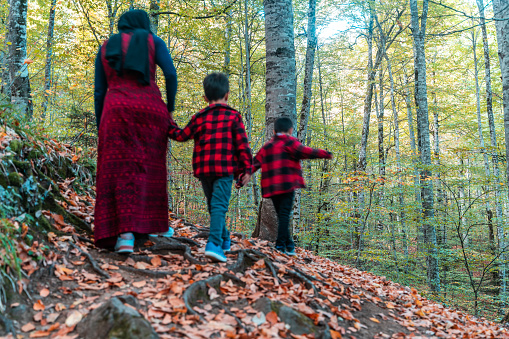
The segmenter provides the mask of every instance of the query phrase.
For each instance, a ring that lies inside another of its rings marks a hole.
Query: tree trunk
[[[117,0],[106,0],[106,2],[108,13],[108,24],[109,32],[110,36],[113,35],[114,31],[116,17],[118,10]]]
[[[308,17],[307,42],[305,65],[305,71],[303,89],[303,96],[300,114],[300,119],[298,133],[298,137],[301,143],[305,144],[310,111],[312,92],[312,84],[314,65],[314,60],[317,43],[316,30],[316,0],[309,0]],[[299,188],[295,193],[293,212],[293,230],[296,231],[299,226],[300,221],[301,209],[300,203],[301,199],[301,191]]]
[[[395,144],[398,190],[398,207],[400,212],[398,217],[400,222],[403,235],[403,243],[405,259],[405,264],[404,268],[406,274],[407,272],[407,266],[409,257],[408,246],[408,238],[405,220],[405,216],[404,207],[405,209],[403,186],[401,179],[401,170],[402,172],[400,149],[399,120],[398,112],[396,107],[395,98],[395,89],[391,63],[386,53],[385,58],[387,62],[387,68],[390,82],[391,100],[391,106],[393,111],[394,127],[394,138]]]
[[[509,159],[509,20],[506,19],[509,17],[509,7],[506,0],[493,0],[494,16],[497,36],[498,48],[502,81],[504,122],[506,153],[506,158]],[[500,259],[503,264],[500,266],[502,286],[501,287],[501,295],[502,307],[504,307],[506,302],[506,287],[505,274],[506,276],[505,261],[506,255],[502,252]],[[499,251],[505,249],[506,243],[506,239],[505,232],[501,226],[498,230]],[[507,161],[506,175],[509,175],[509,161]]]
[[[419,175],[417,153],[418,153],[417,149],[413,122],[414,124],[410,94],[410,86],[407,74],[404,67],[405,89],[405,101],[407,109],[407,117],[408,125],[409,129],[410,143],[412,154],[412,161],[414,169],[414,185],[416,200],[420,204],[421,200],[419,189]]]
[[[274,123],[277,118],[285,116],[292,120],[295,127],[296,123],[296,70],[293,23],[293,8],[291,0],[264,0],[265,24],[266,58],[266,103],[265,107],[266,115],[266,133],[265,140],[272,138],[274,130]],[[261,215],[255,229],[255,235],[258,232],[263,239],[262,234],[277,234],[277,223],[269,222],[265,222],[267,216],[275,215],[275,209],[268,206],[267,199],[263,199],[261,204],[260,211]]]
[[[51,6],[49,15],[48,26],[48,30],[46,48],[47,48],[46,53],[45,74],[44,94],[44,100],[42,106],[43,110],[42,115],[42,120],[44,121],[47,109],[48,102],[50,94],[51,84],[51,77],[52,55],[52,51],[54,28],[55,18],[56,0],[51,0]]]
[[[11,95],[11,102],[16,105],[25,116],[30,119],[33,113],[33,106],[31,96],[27,56],[27,34],[26,30],[27,16],[27,0],[11,0],[10,5],[7,39],[9,47],[9,79]]]
[[[490,133],[490,143],[491,147],[490,151],[494,177],[495,182],[494,186],[495,196],[495,223],[498,234],[502,234],[502,220],[503,216],[502,205],[500,201],[501,197],[500,172],[498,163],[497,146],[497,140],[493,110],[493,95],[491,87],[491,78],[490,59],[489,46],[485,20],[484,7],[483,0],[476,0],[479,12],[483,44],[486,96],[486,109]],[[491,249],[494,256],[496,253],[497,247],[495,243],[495,239],[493,227],[493,214],[488,213],[489,233],[489,239],[492,249]],[[497,271],[494,271],[493,280],[498,281],[498,275]]]
[[[357,166],[357,171],[362,172],[366,171],[367,162],[366,158],[368,135],[369,137],[369,125],[371,113],[373,92],[375,76],[375,71],[373,68],[373,26],[374,20],[372,11],[370,11],[370,20],[367,34],[368,56],[368,61],[367,70],[368,72],[366,88],[366,93],[364,103],[364,110],[361,140],[359,155],[359,160]]]
[[[150,13],[151,29],[154,34],[157,34],[158,30],[159,18],[159,15],[155,14],[158,13],[160,8],[160,0],[151,0],[150,3]]]
[[[420,173],[421,181],[421,195],[424,219],[423,222],[425,249],[426,247],[427,282],[432,292],[436,293],[440,292],[440,281],[437,248],[436,232],[434,224],[434,202],[432,176],[431,165],[431,150],[429,136],[429,125],[427,95],[425,50],[424,46],[425,40],[426,23],[428,11],[428,0],[423,0],[423,9],[421,19],[419,19],[417,0],[410,0],[411,16],[411,27],[414,45],[415,88],[415,99],[417,110],[417,119],[418,143],[422,168]]]

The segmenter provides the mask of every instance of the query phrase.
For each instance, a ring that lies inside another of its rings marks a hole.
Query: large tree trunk
[[[411,27],[414,45],[415,88],[415,99],[417,110],[418,143],[422,168],[420,172],[421,182],[421,195],[423,211],[424,244],[426,249],[427,281],[430,288],[434,293],[440,292],[440,281],[437,248],[436,232],[434,224],[434,201],[433,188],[431,166],[432,166],[430,141],[429,134],[429,124],[427,94],[425,49],[424,47],[427,16],[428,12],[428,0],[423,0],[423,8],[421,19],[419,19],[417,0],[410,0],[411,16]]]
[[[504,123],[506,152],[506,158],[509,159],[509,19],[509,6],[505,0],[493,0],[493,4],[498,46],[498,52],[502,79]],[[505,304],[506,300],[505,264],[500,266],[501,272],[501,279],[502,281],[501,292],[502,308]],[[500,226],[498,237],[499,245],[499,249],[505,249],[506,243],[505,231]],[[502,252],[501,261],[504,264],[506,255]],[[507,161],[507,168],[506,173],[509,177],[509,161]]]
[[[48,26],[48,30],[46,48],[45,78],[44,91],[44,100],[42,106],[43,110],[42,115],[42,120],[44,121],[47,109],[48,102],[50,94],[51,84],[51,77],[52,55],[53,48],[52,50],[53,41],[54,29],[56,6],[56,0],[51,0],[51,6],[49,15]]]
[[[27,16],[27,0],[11,0],[10,5],[7,39],[9,47],[9,80],[11,96],[11,102],[16,105],[27,118],[31,118],[33,113],[27,57],[27,34],[26,30]]]
[[[285,116],[291,119],[296,126],[296,70],[293,23],[293,8],[291,0],[264,0],[266,53],[266,103],[265,107],[266,115],[266,133],[265,140],[272,138],[274,130],[274,123],[277,118]],[[274,215],[276,211],[267,204],[267,199],[263,199],[261,204],[259,221],[255,229],[254,234],[266,234],[277,235],[277,223],[269,222],[265,222],[267,215]]]
[[[301,143],[305,144],[310,111],[312,92],[312,84],[315,54],[317,44],[316,29],[316,0],[309,0],[308,17],[307,44],[305,64],[304,86],[302,104],[300,112],[300,117],[298,133],[298,137]],[[301,211],[300,200],[301,202],[301,191],[299,188],[296,192],[294,200],[293,217],[293,228],[294,232],[299,227]]]

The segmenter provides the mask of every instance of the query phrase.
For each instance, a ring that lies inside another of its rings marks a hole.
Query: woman
[[[94,233],[96,246],[103,248],[113,248],[120,253],[133,253],[135,234],[161,233],[170,237],[174,230],[168,227],[168,210],[166,156],[168,134],[170,123],[170,113],[174,110],[174,106],[177,83],[176,71],[165,43],[150,31],[150,23],[147,13],[141,10],[131,10],[121,16],[118,23],[119,33],[114,35],[99,48],[95,64],[95,108],[99,134],[96,190],[95,223]],[[166,80],[167,98],[167,106],[163,101],[155,80],[156,64],[162,69]]]

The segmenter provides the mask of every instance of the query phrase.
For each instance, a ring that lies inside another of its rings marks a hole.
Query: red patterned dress
[[[166,157],[167,144],[170,121],[167,107],[161,98],[161,94],[155,80],[156,67],[154,38],[158,38],[149,33],[148,44],[150,71],[150,85],[144,87],[133,74],[125,74],[121,78],[105,59],[108,41],[105,42],[100,51],[100,56],[107,82],[107,91],[100,119],[96,186],[97,196],[95,211],[95,225],[94,232],[96,246],[109,249],[114,246],[118,235],[127,232],[142,234],[162,232],[168,231],[168,207]],[[122,50],[126,51],[130,38],[130,34],[122,34]]]

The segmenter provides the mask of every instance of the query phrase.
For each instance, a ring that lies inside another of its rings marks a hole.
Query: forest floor
[[[208,234],[208,228],[170,215],[170,224],[176,230],[173,238],[147,238],[137,242],[135,253],[127,256],[95,248],[84,225],[76,226],[68,215],[79,216],[83,224],[93,221],[93,195],[76,191],[72,183],[74,179],[61,177],[54,187],[60,190],[56,198],[61,197],[58,205],[65,209],[65,217],[57,212],[43,209],[39,216],[50,223],[53,231],[35,232],[32,241],[26,241],[29,231],[25,225],[12,217],[11,223],[21,232],[14,242],[24,276],[7,297],[6,309],[0,316],[0,328],[8,338],[93,338],[92,333],[102,330],[103,324],[86,322],[101,306],[116,297],[125,307],[149,322],[154,337],[167,338],[358,338],[509,338],[509,331],[500,325],[441,305],[423,297],[415,289],[399,285],[379,276],[352,268],[299,249],[295,258],[276,252],[267,241],[247,239],[241,234],[232,234],[232,250],[227,253],[228,263],[211,263],[203,254]],[[24,140],[10,130],[0,134],[5,152],[7,141]],[[125,334],[108,334],[107,338],[134,338],[136,331]],[[64,148],[52,143],[45,143],[49,153]],[[75,154],[64,155],[76,162]],[[118,319],[102,312],[103,318]]]

